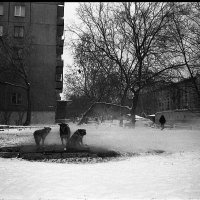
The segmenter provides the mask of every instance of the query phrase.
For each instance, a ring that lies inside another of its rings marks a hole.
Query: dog
[[[36,145],[39,146],[40,146],[40,142],[42,139],[42,146],[44,146],[44,141],[46,137],[49,133],[51,130],[51,128],[49,127],[44,127],[43,129],[37,130],[33,133]]]
[[[86,130],[84,129],[79,129],[74,132],[74,133],[70,138],[67,144],[67,147],[74,148],[81,147],[85,146],[83,144],[83,138],[86,134]]]
[[[71,131],[69,125],[64,123],[60,123],[62,124],[59,124],[60,128],[60,136],[62,144],[63,146],[64,144],[64,139],[65,141],[66,146],[67,144],[67,143],[70,137]]]

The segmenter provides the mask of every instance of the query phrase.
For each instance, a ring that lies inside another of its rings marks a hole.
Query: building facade
[[[137,113],[141,116],[143,112],[147,115],[156,114],[156,123],[158,123],[160,115],[164,115],[170,125],[171,124],[178,122],[194,121],[196,124],[196,120],[200,122],[200,99],[198,95],[200,91],[200,75],[195,76],[195,81],[199,92],[195,88],[191,78],[172,84],[168,86],[162,87],[152,91],[147,90],[140,95],[137,108]]]
[[[55,123],[56,101],[60,99],[60,93],[62,93],[63,81],[63,61],[61,57],[63,53],[63,44],[64,16],[64,2],[0,2],[0,37],[7,35],[15,41],[15,44],[28,39],[30,40],[30,52],[27,58],[27,74],[30,85],[31,113],[31,124],[50,123]],[[0,84],[0,123],[19,124],[23,123],[26,117],[27,103],[27,95],[23,88],[18,87],[6,84]],[[5,72],[0,73],[0,81],[20,84],[21,80],[13,74],[8,74]]]
[[[157,88],[159,89],[154,90],[150,90],[146,89],[145,92],[141,92],[138,102],[137,111],[138,114],[141,114],[143,112],[147,114],[155,114],[156,112],[172,110],[180,110],[184,109],[195,110],[199,110],[200,108],[200,103],[198,95],[196,90],[192,81],[192,79],[185,79],[185,80],[162,87]],[[200,93],[200,74],[195,77],[196,84],[197,83],[198,90]]]

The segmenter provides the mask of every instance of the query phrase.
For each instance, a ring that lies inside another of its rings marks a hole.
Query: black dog
[[[70,137],[71,131],[69,125],[64,123],[59,124],[60,126],[60,136],[62,144],[63,146],[64,144],[63,140],[65,140],[65,144],[67,145],[67,143]]]

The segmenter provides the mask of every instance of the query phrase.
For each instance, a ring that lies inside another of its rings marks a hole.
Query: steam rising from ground
[[[83,143],[91,148],[95,149],[120,151],[121,152],[145,152],[151,150],[162,150],[168,152],[193,151],[200,150],[200,134],[199,130],[189,130],[189,126],[185,127],[185,129],[171,129],[167,128],[163,130],[156,128],[144,127],[144,123],[137,121],[136,123],[136,127],[135,129],[119,127],[118,121],[114,121],[114,123],[106,122],[99,125],[95,124],[85,124],[78,126],[77,124],[69,123],[70,128],[72,133],[81,128],[86,129],[87,134],[83,138]],[[4,139],[2,145],[18,145],[21,143],[24,145],[35,145],[33,134],[35,130],[43,128],[43,125],[41,127],[21,130],[13,129],[5,130],[3,133],[7,135],[10,139],[5,141]],[[52,130],[47,136],[45,140],[45,145],[61,145],[61,141],[59,131],[59,125],[51,125]],[[23,137],[18,137],[19,134]]]
[[[163,150],[168,152],[187,151],[199,150],[200,140],[200,134],[198,130],[187,130],[167,129],[161,130],[157,128],[144,127],[142,123],[137,122],[135,129],[120,127],[119,128],[117,120],[116,123],[112,124],[110,122],[106,122],[99,125],[95,124],[86,124],[78,126],[77,124],[69,123],[70,128],[73,134],[77,129],[82,128],[86,129],[87,134],[83,139],[83,143],[91,147],[118,151],[123,152],[144,152],[148,150],[158,149]],[[52,144],[56,144],[61,145],[61,142],[59,132],[59,126],[53,126],[50,134],[46,137],[45,144],[51,145]]]

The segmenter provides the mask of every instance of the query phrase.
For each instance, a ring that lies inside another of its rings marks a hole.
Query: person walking
[[[161,115],[160,119],[159,120],[159,121],[161,125],[161,130],[165,129],[164,128],[164,124],[166,123],[166,120],[164,116],[165,115]]]

